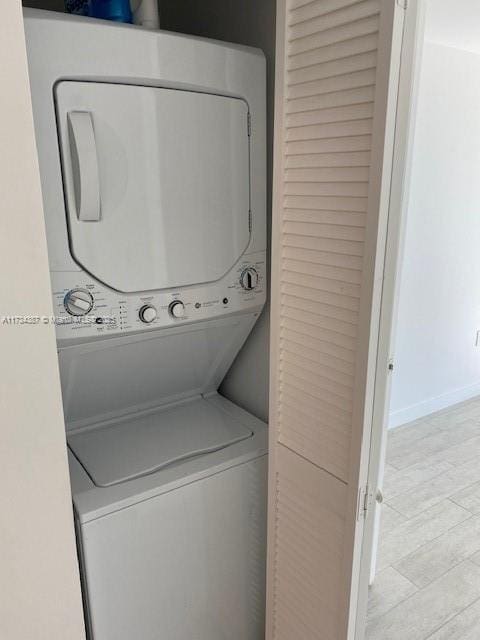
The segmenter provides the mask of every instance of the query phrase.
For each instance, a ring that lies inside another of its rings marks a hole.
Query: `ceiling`
[[[425,36],[428,41],[474,52],[480,54],[480,0],[427,0],[426,32]]]

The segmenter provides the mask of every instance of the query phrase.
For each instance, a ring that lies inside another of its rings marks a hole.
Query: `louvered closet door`
[[[403,11],[395,0],[278,0],[272,279],[269,528],[267,620],[267,640],[342,640],[353,637],[358,580],[358,563],[363,526],[362,487],[367,471],[371,400],[370,386],[375,370],[376,337],[379,315],[396,95],[403,15]]]

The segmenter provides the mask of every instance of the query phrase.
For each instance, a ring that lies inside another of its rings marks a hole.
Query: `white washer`
[[[207,399],[192,400],[178,407],[141,416],[69,437],[71,476],[90,636],[96,640],[166,639],[231,640],[259,639],[264,637],[265,557],[265,515],[267,468],[267,445],[265,425],[217,394]],[[149,471],[157,464],[176,457],[178,461],[148,475],[143,475],[145,459]],[[205,447],[222,447],[218,451],[181,460],[182,456]]]
[[[265,62],[261,52],[249,48],[169,33],[27,9],[25,19],[33,107],[44,204],[75,517],[88,632],[91,640],[260,640],[264,635],[266,483],[267,426],[215,392],[260,314],[266,298],[265,160]]]

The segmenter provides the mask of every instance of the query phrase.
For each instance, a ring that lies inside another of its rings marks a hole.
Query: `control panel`
[[[83,271],[73,272],[52,272],[55,320],[58,339],[84,338],[141,331],[212,318],[262,306],[266,297],[266,273],[265,252],[244,256],[230,272],[218,282],[171,290],[128,294],[115,291],[96,281]]]

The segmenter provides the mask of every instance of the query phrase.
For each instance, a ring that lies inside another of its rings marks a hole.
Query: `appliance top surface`
[[[194,41],[211,43],[225,48],[252,53],[259,56],[264,57],[263,51],[258,48],[240,44],[227,42],[204,37],[165,30],[150,30],[138,25],[93,18],[56,11],[24,7],[23,10],[24,19],[26,23],[50,23],[53,25],[88,25],[95,28],[107,29],[125,33],[139,32],[149,34],[154,37],[157,36],[167,36]]]
[[[155,497],[265,455],[267,451],[267,425],[244,410],[216,393],[205,398],[171,407],[164,414],[178,412],[180,419],[177,424],[183,432],[178,437],[167,427],[165,431],[167,448],[173,452],[172,443],[179,451],[183,446],[183,451],[191,450],[196,436],[192,432],[196,426],[221,448],[178,461],[145,474],[107,486],[97,486],[72,452],[72,443],[82,435],[88,436],[92,431],[78,432],[77,436],[69,435],[69,460],[71,484],[76,516],[82,524],[148,499]],[[162,451],[162,434],[152,435],[153,422],[145,425],[140,418],[140,427],[145,438],[144,442],[135,442],[128,448],[129,436],[124,434],[118,440],[118,451],[114,437],[100,435],[101,451],[96,455],[86,446],[93,458],[88,462],[95,465],[95,472],[103,473],[99,467],[104,457],[108,470],[115,471],[115,456],[121,460],[118,469],[122,472],[143,468],[146,457],[151,463],[166,457]],[[152,441],[157,450],[152,452],[146,450]],[[187,424],[180,424],[187,418],[194,421]],[[108,438],[113,450],[107,450]],[[119,425],[121,430],[130,427]],[[135,427],[133,420],[129,426]],[[198,411],[202,403],[204,408]]]
[[[69,446],[96,486],[109,486],[151,473],[181,461],[199,455],[216,451],[252,436],[253,432],[226,412],[201,399],[196,399],[184,404],[110,422],[85,431],[69,434],[68,439]]]

